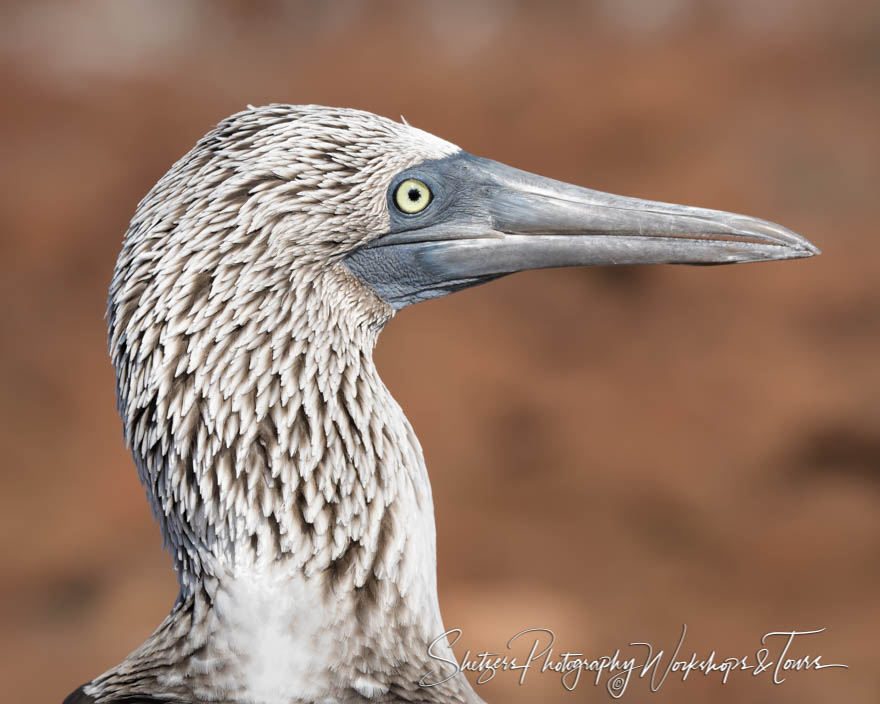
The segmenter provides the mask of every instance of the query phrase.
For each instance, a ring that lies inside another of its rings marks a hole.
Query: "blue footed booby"
[[[382,328],[400,308],[526,269],[580,265],[669,263],[718,264],[808,257],[819,252],[809,241],[778,225],[741,215],[617,196],[556,181],[477,157],[419,129],[357,110],[309,106],[270,105],[246,110],[221,121],[163,176],[136,208],[112,278],[108,305],[109,339],[124,433],[178,576],[180,592],[170,614],[144,643],[117,665],[70,694],[65,704],[376,702],[481,702],[461,673],[452,677],[437,668],[438,657],[453,658],[445,642],[428,657],[428,646],[445,632],[438,606],[434,517],[430,485],[418,439],[374,367],[372,351]]]

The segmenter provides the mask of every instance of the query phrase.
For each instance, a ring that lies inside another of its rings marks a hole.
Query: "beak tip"
[[[820,249],[804,237],[775,223],[761,220],[756,220],[757,225],[752,232],[765,239],[767,244],[781,245],[787,252],[782,258],[796,259],[813,257],[821,254]]]
[[[807,258],[823,254],[820,249],[809,241],[804,238],[800,238],[800,247],[797,254],[798,258]]]

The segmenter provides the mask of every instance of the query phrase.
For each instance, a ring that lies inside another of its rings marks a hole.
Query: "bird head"
[[[266,530],[264,517],[289,511],[290,498],[274,483],[286,461],[306,480],[325,463],[338,489],[350,480],[337,475],[342,457],[356,452],[348,439],[338,439],[339,451],[322,442],[331,429],[315,420],[330,407],[369,434],[370,410],[362,407],[364,394],[347,370],[366,369],[371,348],[382,326],[402,307],[525,269],[579,265],[670,263],[715,264],[807,257],[818,252],[809,242],[780,226],[746,216],[616,196],[548,179],[468,154],[452,144],[413,127],[360,111],[312,106],[273,105],[245,110],[224,120],[169,170],[139,205],[124,240],[112,281],[108,308],[110,350],[117,373],[117,394],[127,437],[155,511],[173,548],[191,558],[227,537],[227,543],[262,532],[277,542],[296,530]],[[302,509],[303,525],[318,519],[319,509]]]
[[[272,105],[245,111],[225,119],[170,170],[141,203],[129,229],[111,295],[111,312],[127,324],[138,306],[155,314],[157,307],[182,324],[197,311],[197,301],[219,291],[225,308],[253,313],[268,293],[285,293],[288,305],[305,295],[336,319],[347,310],[352,324],[380,327],[396,309],[522,270],[564,266],[661,263],[718,264],[807,257],[819,252],[811,243],[779,225],[742,215],[618,196],[563,183],[468,154],[452,144],[416,128],[361,111],[310,106]]]

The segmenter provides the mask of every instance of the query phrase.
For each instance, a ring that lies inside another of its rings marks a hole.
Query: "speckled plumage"
[[[108,311],[110,352],[117,372],[118,403],[127,439],[179,576],[181,595],[169,617],[137,651],[83,690],[101,704],[143,693],[184,702],[415,701],[470,701],[476,697],[460,675],[437,689],[418,688],[417,681],[432,668],[426,645],[444,631],[437,604],[434,524],[430,487],[419,443],[404,415],[379,378],[370,355],[378,334],[394,311],[340,264],[345,254],[387,230],[386,187],[393,174],[415,163],[455,153],[459,148],[412,127],[354,110],[274,105],[227,117],[171,169],[140,203],[127,233],[112,281]]]
[[[125,434],[179,576],[180,596],[171,614],[148,640],[123,662],[70,695],[67,704],[129,704],[162,701],[184,704],[293,704],[301,702],[480,702],[461,673],[448,673],[454,659],[444,639],[437,597],[435,534],[430,485],[418,441],[403,413],[381,381],[371,359],[377,336],[397,309],[525,269],[562,266],[665,263],[712,264],[803,258],[819,253],[807,240],[777,224],[737,214],[629,198],[565,184],[469,154],[420,130],[360,111],[276,105],[249,109],[223,121],[165,175],[137,207],[112,279],[108,312],[110,343]]]

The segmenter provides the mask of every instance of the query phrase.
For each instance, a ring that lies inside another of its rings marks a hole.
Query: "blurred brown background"
[[[102,316],[109,278],[126,224],[143,193],[217,120],[249,103],[284,102],[354,106],[408,121],[481,155],[601,190],[749,213],[783,223],[814,241],[825,253],[814,260],[717,268],[570,269],[523,274],[404,311],[386,330],[376,353],[381,371],[420,434],[433,480],[438,528],[440,594],[447,627],[462,628],[464,649],[502,651],[511,634],[536,626],[555,629],[561,648],[599,656],[637,640],[672,650],[684,622],[690,628],[682,654],[753,655],[765,631],[828,628],[793,648],[851,668],[797,673],[777,687],[765,676],[671,678],[653,695],[643,679],[632,682],[624,702],[877,702],[880,565],[880,234],[876,225],[880,159],[880,4],[855,0],[656,0],[408,2],[58,1],[0,5],[2,323],[0,419],[2,454],[0,613],[0,674],[6,702],[53,702],[124,657],[158,624],[173,602],[177,586],[120,434]],[[530,675],[521,687],[510,672],[477,689],[493,702],[611,701],[586,675],[572,694],[553,675]]]

